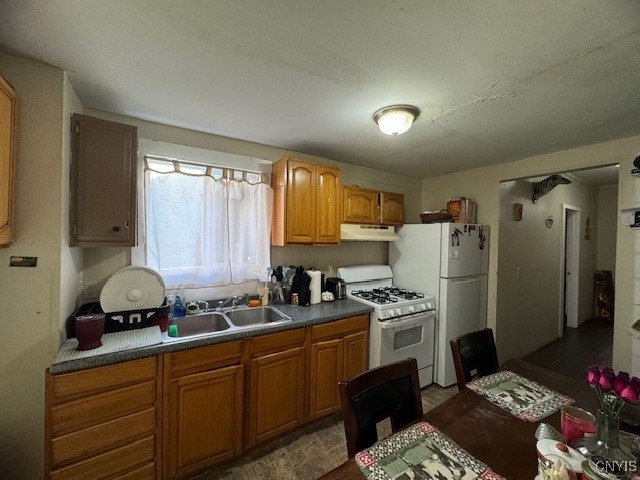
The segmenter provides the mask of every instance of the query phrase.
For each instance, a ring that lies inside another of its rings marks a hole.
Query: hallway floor
[[[613,324],[608,323],[596,317],[585,322],[577,328],[566,328],[564,336],[552,342],[523,358],[527,361],[574,378],[586,378],[587,367],[591,365],[604,365],[611,366],[612,360],[613,330]]]
[[[212,480],[217,479],[242,480],[308,480],[316,478],[336,467],[347,459],[344,431],[340,414],[336,414],[306,426],[298,431],[262,446],[240,459],[219,468],[197,476],[192,480]],[[613,326],[595,318],[584,323],[577,329],[567,329],[564,337],[556,340],[525,357],[524,360],[575,378],[586,378],[587,366],[594,364],[602,364],[611,365],[613,333]],[[456,385],[446,388],[433,384],[422,390],[423,407],[426,412],[457,392]],[[383,437],[390,433],[389,425],[383,423],[379,432],[379,437]]]

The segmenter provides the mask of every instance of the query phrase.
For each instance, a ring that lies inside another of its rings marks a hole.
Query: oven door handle
[[[398,330],[402,330],[413,327],[417,325],[422,324],[429,318],[436,315],[435,312],[430,313],[423,313],[415,314],[393,321],[395,320],[381,321],[380,324],[381,329],[385,330],[389,329]]]

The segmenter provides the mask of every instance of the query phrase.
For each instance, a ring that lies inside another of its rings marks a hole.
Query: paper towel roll
[[[311,270],[306,272],[311,278],[311,282],[309,287],[311,295],[310,296],[310,304],[317,304],[321,302],[321,278],[322,272],[317,270]]]

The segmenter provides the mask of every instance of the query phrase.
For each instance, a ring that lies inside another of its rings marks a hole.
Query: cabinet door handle
[[[112,229],[114,232],[118,232],[120,231],[120,227],[119,226],[116,226],[112,227]]]

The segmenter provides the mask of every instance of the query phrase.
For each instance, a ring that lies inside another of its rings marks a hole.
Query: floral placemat
[[[421,422],[398,432],[380,441],[373,446],[356,454],[355,461],[368,480],[411,480],[415,479],[436,480],[506,480],[501,476],[495,473],[485,464],[477,460],[429,423]]]
[[[483,396],[496,405],[517,417],[528,422],[536,422],[558,411],[562,406],[574,403],[575,399],[559,393],[535,382],[510,371],[501,371],[469,382],[466,386],[470,389]]]

